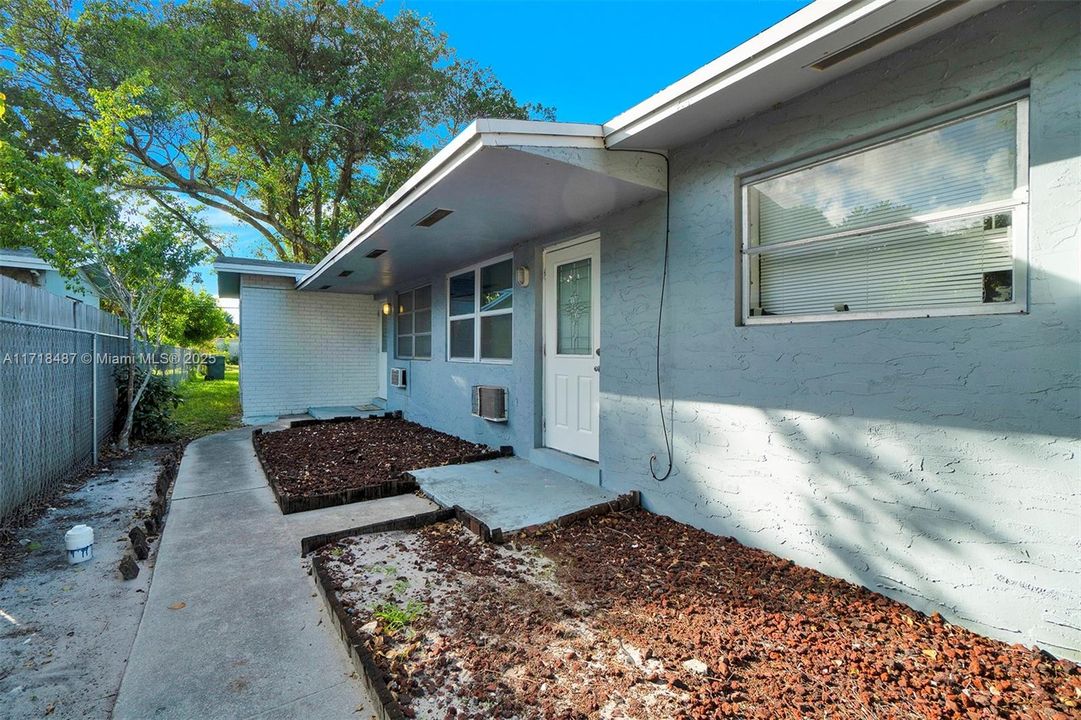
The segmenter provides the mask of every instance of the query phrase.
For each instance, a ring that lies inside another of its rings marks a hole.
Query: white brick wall
[[[241,279],[241,395],[244,417],[305,412],[310,406],[331,405],[350,405],[369,402],[377,393],[378,307],[372,296],[295,291],[291,278],[252,275],[243,275]]]

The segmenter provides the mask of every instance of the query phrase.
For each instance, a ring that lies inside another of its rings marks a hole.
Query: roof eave
[[[415,199],[421,196],[464,161],[485,146],[537,145],[559,147],[604,147],[604,133],[601,125],[518,120],[478,119],[472,123],[429,160],[393,194],[370,214],[296,284],[299,290],[313,285],[324,270],[354,249]]]

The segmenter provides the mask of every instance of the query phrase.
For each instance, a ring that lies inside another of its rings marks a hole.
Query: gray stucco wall
[[[601,467],[603,484],[618,490],[639,489],[648,508],[853,581],[1003,640],[1038,644],[1057,654],[1081,656],[1081,323],[1081,135],[1080,6],[1074,2],[1005,5],[783,106],[672,152],[670,273],[661,358],[665,397],[674,421],[676,470],[661,484],[649,475],[649,455],[664,454],[653,376],[665,204],[660,200],[515,249],[515,262],[535,269],[531,288],[515,288],[514,363],[510,367],[446,362],[445,276],[430,278],[433,288],[433,360],[389,362],[412,370],[408,391],[390,390],[389,406],[422,423],[490,444],[512,444],[521,456],[539,444],[539,273],[542,244],[598,230],[602,233]],[[1026,82],[1031,83],[1030,136],[1029,314],[742,327],[737,324],[735,219],[737,176],[907,124]],[[469,388],[478,382],[512,387],[511,423],[498,426],[469,416]]]
[[[640,223],[662,208],[642,208],[602,228],[604,362],[601,459],[606,486],[642,489],[648,507],[882,592],[926,611],[936,610],[987,634],[1077,656],[1081,647],[1081,442],[1079,259],[1081,212],[1081,89],[1078,3],[1007,5],[802,98],[672,153],[672,251],[662,358],[665,397],[674,399],[676,470],[668,481],[658,484],[648,475],[648,455],[664,455],[651,367],[660,263],[660,238]],[[736,325],[736,176],[922,117],[1031,80],[1030,314],[743,327]]]
[[[510,444],[518,455],[527,458],[535,444],[536,416],[534,411],[538,381],[534,374],[540,366],[535,342],[536,322],[535,298],[539,285],[539,272],[535,272],[529,287],[514,286],[512,330],[512,362],[508,364],[447,361],[447,274],[418,279],[396,290],[404,291],[430,284],[432,288],[432,356],[430,360],[401,360],[395,358],[395,327],[393,319],[389,324],[388,368],[402,367],[407,369],[407,388],[388,387],[388,409],[401,411],[409,419],[445,432],[496,447]],[[507,423],[496,423],[471,416],[472,386],[484,384],[509,388]],[[514,267],[525,264],[536,270],[535,243],[525,243],[514,250]],[[489,258],[461,258],[460,268]],[[388,297],[394,305],[394,295]]]

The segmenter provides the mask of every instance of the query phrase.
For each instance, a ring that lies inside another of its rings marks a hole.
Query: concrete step
[[[601,485],[600,467],[598,463],[549,448],[534,448],[529,455],[529,461],[539,466],[568,476],[586,484],[597,486]]]

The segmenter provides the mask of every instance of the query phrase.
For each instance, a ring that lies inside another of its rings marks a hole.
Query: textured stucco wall
[[[640,208],[602,225],[603,346],[601,459],[605,486],[641,489],[648,507],[882,592],[926,611],[936,610],[987,634],[1077,657],[1081,648],[1081,428],[1079,262],[1081,255],[1081,52],[1078,3],[1006,4],[820,90],[672,153],[672,251],[662,357],[665,396],[674,399],[676,472],[662,484],[647,473],[650,452],[663,453],[653,374],[655,318],[660,271],[660,202]],[[741,327],[735,323],[736,176],[914,120],[1026,81],[1031,81],[1030,314]]]
[[[535,294],[539,287],[539,266],[535,260],[535,243],[528,243],[514,249],[514,266],[527,265],[535,270],[529,287],[514,286],[512,332],[512,363],[506,364],[447,361],[447,274],[416,280],[396,289],[404,292],[430,283],[432,288],[432,358],[428,360],[402,360],[395,357],[395,326],[391,320],[388,368],[403,367],[407,369],[407,389],[388,387],[388,409],[401,411],[410,420],[475,441],[495,446],[511,445],[519,456],[527,457],[533,447],[537,420],[534,412],[537,386],[534,374],[540,366],[534,339],[536,331]],[[509,388],[507,423],[495,423],[471,416],[471,394],[473,385],[495,385]],[[489,258],[461,258],[460,268]]]
[[[243,315],[241,327],[241,399],[245,417],[306,412],[311,406],[369,403],[377,392],[378,306],[371,296],[306,292],[296,292],[292,279],[244,274],[241,280],[240,303]]]
[[[446,277],[433,276],[433,360],[388,362],[411,370],[409,390],[390,390],[389,406],[424,424],[490,444],[510,444],[524,457],[540,442],[540,251],[545,244],[600,230],[602,237],[601,467],[603,484],[616,490],[639,489],[651,509],[850,580],[1005,640],[1038,644],[1056,653],[1077,656],[1081,647],[1081,363],[1079,269],[1081,250],[1081,65],[1077,3],[1009,4],[767,113],[672,152],[671,264],[661,358],[665,397],[674,400],[675,472],[662,484],[649,477],[649,455],[664,455],[655,391],[654,354],[665,203],[657,201],[515,248],[515,262],[534,269],[530,288],[515,288],[514,364],[504,366],[446,362]],[[741,327],[736,324],[735,212],[737,176],[921,119],[1030,81],[1030,314]],[[469,416],[469,388],[478,382],[511,386],[510,423],[498,426]]]

